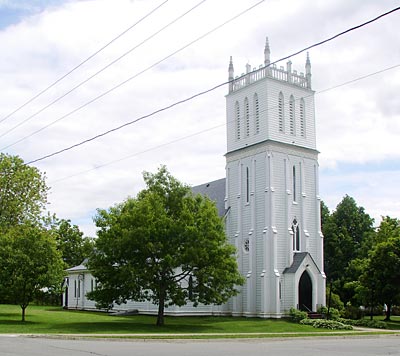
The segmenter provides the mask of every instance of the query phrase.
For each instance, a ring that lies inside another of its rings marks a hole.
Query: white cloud
[[[7,149],[9,154],[17,154],[28,161],[66,147],[226,81],[229,56],[233,56],[236,75],[244,72],[246,62],[255,67],[262,64],[265,36],[269,36],[273,60],[333,35],[376,16],[398,5],[395,0],[357,2],[353,1],[290,1],[284,7],[281,1],[268,1],[213,33],[92,104],[26,140]],[[364,172],[359,176],[341,171],[342,164],[397,161],[400,155],[396,143],[400,129],[398,95],[399,70],[395,69],[325,93],[317,94],[322,90],[399,63],[400,55],[394,44],[399,42],[399,13],[394,13],[372,24],[310,51],[314,87],[316,94],[317,141],[320,152],[321,180],[321,194],[334,207],[346,193],[353,196],[373,215],[390,213],[397,214],[396,193],[387,188],[398,176],[398,172]],[[91,218],[96,208],[106,208],[130,195],[136,194],[143,186],[141,174],[143,170],[155,171],[160,164],[166,164],[172,173],[191,185],[224,177],[226,141],[224,125],[226,88],[222,88],[70,151],[34,164],[46,173],[53,192],[49,196],[51,210],[60,216],[80,223],[86,233],[93,234],[94,229]],[[1,92],[0,119],[51,83],[162,2],[153,0],[139,1],[82,0],[52,3],[57,5],[23,18],[19,23],[1,30],[2,55],[0,59]],[[135,75],[256,2],[251,0],[237,2],[221,0],[217,2],[206,2],[192,13],[134,51],[86,84],[17,129],[0,138],[1,147],[8,145],[59,118],[126,79]],[[171,0],[155,13],[31,104],[0,124],[0,134],[22,121],[142,41],[198,1]],[[295,70],[304,71],[305,53],[291,59]],[[373,187],[374,194],[360,188],[363,181],[368,187],[380,179],[388,184]],[[167,143],[216,126],[220,127],[172,144]],[[131,157],[98,169],[92,169],[127,156]],[[85,171],[73,178],[58,180]]]

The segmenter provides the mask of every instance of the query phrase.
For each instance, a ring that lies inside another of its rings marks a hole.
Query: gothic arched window
[[[284,97],[282,93],[282,92],[279,93],[278,106],[278,113],[279,127],[279,131],[281,132],[285,132],[284,113]]]
[[[296,189],[296,168],[297,167],[293,166],[293,172],[292,176],[293,184],[293,202],[296,202],[297,197],[296,194],[297,196]]]
[[[300,251],[300,230],[299,225],[296,219],[296,217],[293,221],[292,225],[293,239],[293,251]]]
[[[235,113],[236,131],[236,137],[239,141],[241,135],[240,128],[241,130],[240,119],[240,109],[239,104],[236,100],[235,107]]]
[[[250,176],[249,167],[246,167],[246,203],[249,203],[250,199]]]
[[[250,134],[250,120],[249,103],[248,98],[246,97],[244,102],[245,112],[245,118],[246,132],[246,136],[249,136]]]
[[[289,115],[290,133],[291,135],[295,135],[296,134],[295,129],[295,101],[293,95],[290,96],[289,105]]]
[[[300,135],[303,137],[305,137],[305,103],[303,97],[300,101]]]
[[[255,123],[255,134],[258,134],[260,131],[260,126],[259,109],[259,102],[257,93],[255,93],[254,96],[253,100],[254,108],[253,113],[254,111]]]

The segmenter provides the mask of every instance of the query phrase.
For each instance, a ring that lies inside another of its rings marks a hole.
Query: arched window
[[[250,134],[250,120],[249,103],[248,98],[246,97],[244,102],[245,112],[245,118],[246,132],[246,136],[249,136]]]
[[[278,113],[279,127],[279,131],[281,132],[285,132],[284,113],[284,97],[282,93],[282,92],[279,93],[278,106]]]
[[[301,98],[300,103],[300,135],[303,137],[305,137],[305,103],[303,98]]]
[[[240,119],[240,109],[239,104],[236,100],[235,107],[235,112],[236,130],[236,137],[239,141],[241,135],[240,128],[241,130]]]
[[[293,221],[292,225],[293,239],[293,251],[300,251],[300,230],[299,225],[296,219],[296,217]]]
[[[260,126],[259,109],[259,102],[257,93],[255,93],[254,96],[253,100],[254,108],[255,125],[255,134],[258,134],[260,131]]]
[[[293,166],[293,172],[292,176],[293,184],[293,202],[296,202],[297,197],[296,186],[296,168],[297,167]]]
[[[289,109],[290,133],[291,135],[295,135],[296,134],[295,129],[295,101],[293,95],[290,96],[289,105]]]

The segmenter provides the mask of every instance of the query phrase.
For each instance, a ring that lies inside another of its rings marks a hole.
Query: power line
[[[62,181],[90,172],[94,170],[100,169],[105,167],[148,152],[156,150],[161,148],[202,134],[216,129],[225,126],[227,123],[223,123],[218,125],[201,130],[188,135],[183,136],[167,142],[146,149],[115,160],[110,161],[96,166],[96,167],[75,173],[71,175],[54,180],[49,184],[56,183]],[[315,95],[319,95],[344,86],[348,85],[373,76],[380,74],[393,69],[400,67],[400,64],[397,64],[363,76],[359,77],[353,79],[315,92]],[[260,111],[262,113],[278,108],[278,105],[275,105]],[[313,95],[311,94],[302,98],[304,99]],[[228,123],[235,122],[233,120]],[[289,100],[285,103],[288,104]],[[26,164],[30,164],[30,162]]]
[[[155,67],[171,57],[185,49],[229,23],[251,10],[266,0],[262,0],[243,11],[221,24],[209,31],[193,40],[177,50],[132,76],[101,94],[78,107],[57,119],[28,135],[4,147],[0,148],[1,151],[8,148],[13,146],[29,138],[51,126],[75,113],[88,106],[94,102],[107,95],[117,89],[149,70]],[[151,116],[158,112],[163,111],[164,110],[158,110],[150,115],[146,115],[146,117]],[[225,85],[224,83],[219,86]],[[103,136],[102,133],[99,137]],[[87,140],[91,141],[92,139]]]
[[[154,115],[172,108],[172,107],[176,106],[213,91],[231,82],[232,81],[226,81],[211,88],[169,105],[160,109],[156,110],[149,114],[145,115],[97,135],[73,145],[52,153],[30,161],[25,164],[30,164],[49,158],[67,151],[92,141],[111,133],[138,122]],[[400,10],[400,7],[397,7],[368,21],[337,34],[327,39],[309,46],[290,55],[284,57],[267,65],[267,67],[294,56],[315,47],[319,46],[354,30],[358,29],[394,12]],[[254,5],[250,8],[246,10],[241,14],[248,11],[262,2],[261,0],[260,2]],[[232,21],[232,19],[237,18],[240,14],[225,22],[226,23]],[[185,45],[184,49],[189,45]],[[221,25],[216,28],[222,27]],[[173,55],[172,53],[168,58]],[[204,35],[198,38],[204,37]],[[232,82],[236,80],[235,78]]]
[[[92,54],[87,58],[79,64],[70,70],[47,87],[34,96],[23,104],[10,113],[0,120],[0,124],[1,123],[6,120],[27,105],[32,102],[57,84],[84,64],[90,60],[106,48],[133,28],[151,15],[169,1],[165,0],[165,1],[156,7],[136,22],[130,26],[102,47]]]
[[[190,9],[182,14],[154,33],[141,42],[130,49],[114,60],[72,88],[43,107],[39,110],[5,132],[0,135],[0,138],[6,135],[22,125],[47,109],[80,87],[85,84],[98,75],[110,67],[141,46],[176,22],[181,19],[199,6],[207,0],[202,0]]]

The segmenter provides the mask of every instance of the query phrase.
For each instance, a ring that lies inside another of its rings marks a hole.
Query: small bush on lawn
[[[311,325],[315,328],[323,328],[333,330],[351,330],[353,329],[351,325],[347,325],[337,321],[332,320],[320,319],[305,319],[300,321],[300,324],[307,325]]]
[[[366,327],[371,328],[386,329],[388,325],[384,322],[375,320],[361,319],[354,320],[350,319],[339,318],[338,321],[345,324],[355,326]]]
[[[340,318],[340,313],[338,309],[334,308],[330,308],[329,311],[329,317],[328,314],[328,308],[324,306],[318,309],[318,313],[325,315],[328,318],[332,320],[336,320]]]
[[[304,319],[307,319],[308,317],[308,316],[307,312],[298,310],[292,307],[289,312],[290,318],[293,322],[299,322]]]

